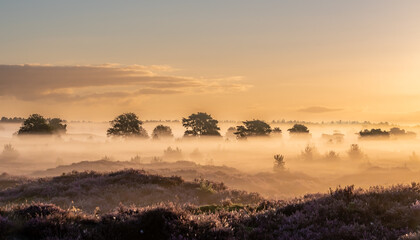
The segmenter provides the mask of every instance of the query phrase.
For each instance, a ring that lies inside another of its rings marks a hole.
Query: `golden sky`
[[[362,120],[416,123],[420,118],[420,1],[365,0],[345,1],[293,1],[146,1],[71,1],[67,2],[49,1],[13,1],[0,3],[0,116],[24,116],[35,112],[50,116],[58,116],[71,120],[110,120],[117,114],[128,111],[137,113],[143,119],[177,119],[197,111],[206,111],[219,119],[294,119],[318,121],[339,120]]]

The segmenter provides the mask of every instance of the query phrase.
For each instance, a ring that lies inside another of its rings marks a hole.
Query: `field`
[[[105,135],[108,123],[76,123],[69,123],[67,134],[59,136],[14,136],[20,124],[5,123],[1,125],[0,143],[5,146],[0,156],[0,165],[3,173],[0,178],[0,237],[7,239],[137,239],[233,239],[238,238],[263,239],[398,239],[416,239],[420,218],[419,204],[420,196],[419,186],[414,182],[420,182],[420,161],[415,153],[419,142],[418,138],[360,139],[356,133],[365,128],[392,128],[390,125],[321,124],[309,125],[311,136],[304,138],[294,138],[286,133],[276,136],[238,140],[233,137],[189,139],[182,138],[183,129],[180,123],[171,123],[175,138],[163,140],[127,140],[110,138]],[[275,167],[273,155],[283,154],[285,165],[280,169]],[[144,125],[148,132],[159,123],[149,122]],[[236,123],[222,123],[222,133]],[[345,135],[341,139],[332,138],[331,134],[340,132]],[[418,132],[418,127],[404,126],[408,130]],[[283,129],[290,127],[286,124],[273,124]]]

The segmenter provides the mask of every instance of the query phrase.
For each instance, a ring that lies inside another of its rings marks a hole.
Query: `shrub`
[[[306,133],[310,133],[309,132],[308,128],[304,125],[300,124],[295,124],[292,128],[288,129],[289,133],[292,134]]]
[[[305,160],[310,161],[315,159],[319,154],[315,146],[313,146],[307,145],[303,151],[301,153],[301,157]]]
[[[325,154],[324,158],[325,160],[330,161],[336,161],[340,159],[339,154],[334,151],[329,151]]]
[[[182,150],[177,147],[175,148],[169,147],[165,150],[164,151],[163,158],[166,159],[170,159],[181,160],[183,157]]]
[[[274,171],[280,171],[285,169],[285,165],[284,156],[279,154],[275,154],[277,155],[274,155]]]
[[[350,158],[354,160],[358,160],[364,158],[364,155],[360,148],[358,144],[351,144],[350,148],[347,152],[347,153]]]
[[[141,157],[139,155],[135,155],[137,156],[131,157],[130,161],[134,163],[141,163]]]
[[[18,158],[19,156],[19,152],[11,145],[13,144],[5,144],[1,155],[1,158],[7,160],[14,160]]]
[[[169,126],[159,125],[155,127],[152,133],[153,140],[154,139],[171,138],[173,137],[172,130]]]
[[[274,127],[271,133],[276,136],[281,135],[282,131],[279,127],[275,127],[275,129]]]

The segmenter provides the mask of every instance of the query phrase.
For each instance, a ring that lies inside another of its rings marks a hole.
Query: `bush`
[[[166,159],[181,160],[183,157],[182,150],[177,147],[175,148],[169,147],[165,150],[164,151],[163,158]]]
[[[14,160],[18,158],[19,156],[19,152],[11,145],[13,144],[5,144],[1,155],[1,159],[6,160]]]
[[[301,152],[301,156],[304,160],[311,161],[315,159],[319,154],[315,146],[313,146],[307,145],[303,151]]]
[[[277,155],[274,155],[274,171],[281,171],[285,169],[285,165],[284,156],[279,154],[275,154]]]
[[[309,133],[309,132],[308,128],[304,125],[300,124],[295,124],[292,128],[288,129],[289,133],[292,134]]]
[[[153,140],[154,139],[171,138],[173,137],[172,130],[169,126],[159,125],[155,127],[152,133]]]
[[[347,153],[350,158],[354,160],[359,160],[365,157],[364,156],[364,155],[360,148],[358,144],[352,144],[350,147],[350,148]]]
[[[334,151],[330,151],[326,153],[324,157],[325,160],[330,161],[335,161],[340,160],[339,154]]]

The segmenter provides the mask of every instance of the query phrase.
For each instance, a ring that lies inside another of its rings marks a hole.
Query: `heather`
[[[91,212],[98,208],[102,211],[109,211],[120,203],[127,205],[133,205],[141,207],[161,202],[172,202],[178,204],[218,204],[226,200],[248,204],[260,201],[261,197],[255,193],[249,193],[242,191],[228,189],[223,183],[217,183],[202,179],[197,179],[194,181],[186,182],[180,177],[175,176],[169,177],[163,177],[158,175],[148,174],[142,170],[128,169],[114,172],[100,173],[92,171],[78,172],[74,171],[60,176],[30,180],[14,187],[10,187],[0,191],[0,206],[9,204],[18,203],[36,202],[51,203],[63,208],[73,206],[81,209],[87,212]],[[0,183],[4,182],[0,178]]]
[[[373,187],[368,190],[355,189],[351,187],[339,188],[326,194],[314,194],[289,201],[261,201],[255,204],[242,204],[227,202],[217,205],[200,205],[163,203],[145,207],[128,207],[121,205],[106,213],[100,214],[87,214],[78,209],[72,208],[64,209],[51,204],[35,203],[2,207],[0,211],[0,230],[2,239],[165,239],[399,239],[416,239],[418,227],[420,223],[420,185],[414,183],[410,185],[400,185],[387,188]]]

